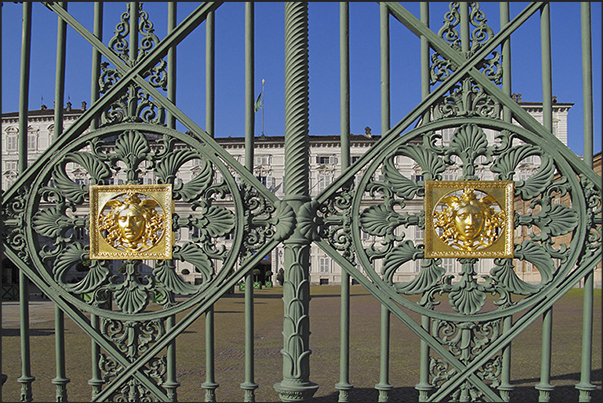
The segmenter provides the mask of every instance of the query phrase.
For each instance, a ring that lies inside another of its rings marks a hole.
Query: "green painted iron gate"
[[[68,398],[63,325],[65,313],[92,339],[92,400],[105,401],[176,401],[177,393],[175,339],[203,314],[206,321],[206,381],[201,385],[207,402],[216,400],[213,347],[213,305],[238,282],[246,281],[246,320],[244,401],[255,401],[253,338],[253,267],[280,243],[284,249],[282,380],[273,386],[283,401],[310,400],[318,387],[310,378],[309,260],[311,243],[315,243],[342,267],[340,381],[337,385],[340,401],[348,401],[354,388],[349,377],[349,310],[351,277],[382,304],[381,369],[378,401],[389,400],[388,356],[390,316],[402,321],[421,341],[420,361],[409,363],[421,370],[416,386],[421,401],[509,401],[513,387],[510,372],[511,341],[534,321],[543,318],[541,377],[537,387],[540,401],[547,401],[554,392],[550,380],[553,304],[581,280],[585,285],[583,329],[576,329],[576,337],[583,340],[579,401],[589,401],[594,386],[591,382],[593,270],[601,260],[601,181],[592,168],[592,87],[589,2],[582,4],[586,160],[580,159],[553,135],[549,11],[555,4],[531,3],[510,21],[508,2],[500,5],[501,32],[492,31],[477,3],[452,3],[441,28],[430,30],[429,3],[422,3],[420,20],[398,3],[381,3],[382,77],[382,138],[352,165],[349,138],[349,3],[340,3],[342,174],[314,200],[309,193],[309,115],[308,4],[285,3],[285,196],[281,201],[252,175],[254,139],[254,4],[245,2],[246,163],[243,167],[213,139],[214,14],[220,12],[220,3],[203,3],[177,25],[174,2],[169,7],[167,37],[159,40],[141,3],[128,3],[111,39],[102,36],[103,4],[94,4],[95,32],[90,32],[67,11],[67,4],[49,2],[44,5],[59,17],[56,101],[61,106],[64,99],[65,28],[71,27],[93,47],[92,103],[73,125],[63,130],[60,107],[55,112],[55,141],[39,159],[27,166],[27,116],[31,30],[31,3],[24,3],[20,117],[20,173],[17,182],[3,193],[3,252],[20,270],[22,375],[19,379],[22,401],[33,400],[35,385],[30,366],[27,284],[31,281],[56,304],[56,401]],[[441,183],[444,171],[455,166],[460,173],[457,184],[479,182],[488,171],[492,182],[512,181],[511,203],[531,203],[532,212],[514,211],[507,232],[524,226],[532,235],[511,246],[512,257],[483,258],[479,253],[458,258],[463,270],[456,276],[447,275],[440,258],[426,258],[426,245],[403,238],[400,227],[426,229],[426,211],[412,212],[405,207],[426,197],[426,183]],[[119,269],[108,259],[90,259],[89,241],[73,237],[74,230],[89,230],[90,191],[68,175],[74,165],[86,171],[92,185],[112,185],[118,172],[126,175],[125,185],[139,184],[141,169],[152,170],[161,184],[170,184],[175,205],[170,229],[188,228],[196,231],[193,240],[173,245],[172,259],[156,260],[151,276],[140,278],[140,260],[126,258]],[[389,16],[421,39],[422,101],[400,121],[389,128]],[[510,37],[530,18],[540,18],[542,32],[543,124],[528,114],[511,98]],[[207,31],[207,117],[204,129],[175,106],[176,45],[201,26]],[[190,262],[203,277],[202,284],[187,284],[175,273],[175,259]],[[519,279],[513,268],[517,261],[531,262],[542,279],[536,285]],[[411,282],[394,281],[396,271],[406,262],[417,262],[421,270]],[[396,167],[396,158],[407,158],[420,167],[423,176],[409,179]],[[519,163],[533,156],[540,162],[532,177],[521,180],[516,173]],[[200,168],[191,179],[179,180],[182,166],[192,161]],[[476,265],[483,259],[493,262],[488,275],[477,276]],[[227,248],[216,248],[215,239],[230,233],[235,241]],[[86,274],[76,283],[67,280],[76,266]],[[377,241],[367,247],[363,240],[365,233]],[[368,206],[362,202],[369,194],[374,202]],[[452,133],[450,139],[443,139],[442,130]],[[187,130],[176,130],[176,121]]]

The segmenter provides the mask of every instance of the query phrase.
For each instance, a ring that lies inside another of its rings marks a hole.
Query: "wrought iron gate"
[[[92,400],[176,400],[175,339],[202,315],[206,315],[208,346],[206,401],[216,400],[213,370],[213,304],[243,278],[246,282],[247,327],[245,401],[254,401],[252,268],[281,242],[284,248],[283,380],[274,386],[284,402],[311,399],[318,386],[310,380],[309,252],[313,241],[343,268],[340,401],[347,401],[352,385],[348,377],[348,329],[350,276],[368,290],[382,303],[384,362],[387,369],[388,325],[392,314],[421,338],[420,378],[416,387],[421,401],[459,400],[508,401],[512,390],[509,355],[512,340],[537,318],[543,317],[543,369],[539,389],[541,401],[548,401],[552,386],[549,382],[552,308],[555,302],[580,280],[585,279],[585,312],[580,400],[591,399],[592,270],[601,260],[601,181],[592,168],[592,96],[584,98],[590,105],[590,127],[585,127],[586,161],[582,161],[553,135],[550,54],[543,53],[543,125],[535,120],[510,97],[510,34],[539,12],[547,45],[549,3],[532,3],[510,21],[508,4],[501,4],[501,31],[494,34],[477,3],[452,3],[439,32],[429,29],[429,3],[422,3],[420,20],[398,3],[379,3],[382,20],[383,138],[352,165],[349,140],[349,102],[348,3],[341,3],[342,175],[314,200],[310,198],[308,176],[309,95],[307,3],[285,3],[285,117],[286,197],[280,201],[253,176],[253,12],[254,3],[246,3],[246,167],[240,164],[213,139],[213,19],[221,3],[204,3],[177,25],[174,4],[170,5],[168,36],[159,41],[141,3],[130,2],[110,41],[102,39],[102,3],[95,4],[95,33],[85,29],[67,10],[66,3],[47,2],[46,7],[61,18],[59,42],[68,24],[95,49],[92,104],[73,125],[63,131],[60,107],[55,114],[55,141],[43,155],[27,168],[27,112],[31,3],[24,4],[21,104],[20,177],[3,195],[4,253],[21,272],[22,401],[32,401],[34,378],[29,367],[28,303],[27,285],[30,280],[55,302],[57,311],[57,400],[67,399],[62,322],[65,313],[93,339]],[[171,258],[160,255],[149,277],[140,278],[141,257],[124,246],[119,270],[106,255],[92,259],[89,238],[77,238],[74,233],[93,229],[96,217],[110,215],[105,210],[120,203],[143,209],[145,189],[138,186],[142,169],[153,171],[176,206],[161,205],[169,226],[154,230],[166,239],[179,228],[194,228],[194,239],[171,247]],[[422,102],[393,127],[389,128],[389,15],[421,38]],[[208,95],[206,128],[200,127],[175,105],[175,46],[203,23],[208,28]],[[481,219],[490,221],[482,229],[462,245],[437,203],[423,204],[431,185],[465,193],[445,200],[459,210],[481,191]],[[88,173],[91,185],[115,191],[113,204],[92,203],[90,189],[75,182],[68,173],[75,165]],[[511,183],[505,197],[512,212],[498,225],[490,212],[504,200],[489,201],[492,184]],[[430,230],[436,244],[440,238],[449,251],[405,239],[401,227]],[[190,262],[203,277],[202,284],[187,284],[173,271],[176,259]],[[517,261],[531,262],[541,275],[539,284],[524,283],[513,270]],[[394,281],[395,272],[406,262],[421,262],[417,278],[404,284]],[[590,72],[590,5],[583,2],[585,69]],[[64,101],[64,51],[57,56],[57,106]],[[536,173],[523,181],[515,170],[527,157],[539,160]],[[462,269],[458,276],[447,275],[440,257],[458,256]],[[401,158],[419,166],[423,177],[409,178],[396,165]],[[386,369],[378,383],[379,401],[387,401],[390,386]],[[489,246],[511,237],[505,254],[488,254]],[[517,245],[509,233],[523,226],[532,234]],[[493,262],[488,275],[477,277],[476,266],[481,259]],[[234,240],[231,247],[217,248],[214,239],[230,233]],[[456,181],[442,181],[442,174],[453,167],[461,173]],[[87,273],[80,282],[68,282],[69,273],[77,269]],[[531,202],[532,213],[515,211],[514,204]],[[183,167],[192,161],[198,169],[187,177]],[[369,234],[376,241],[367,247],[362,234]],[[367,206],[363,201],[369,194],[377,201]],[[414,321],[408,311],[420,314],[421,322]],[[585,92],[593,86],[586,73]],[[444,128],[452,134],[448,140],[441,136]],[[188,132],[176,130],[176,121]]]

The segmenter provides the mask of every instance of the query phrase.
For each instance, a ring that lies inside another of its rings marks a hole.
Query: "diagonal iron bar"
[[[438,36],[428,27],[410,13],[401,5],[397,3],[387,3],[393,16],[399,20],[416,35],[427,37],[433,47],[446,57],[459,66],[452,74],[401,120],[387,132],[383,134],[381,139],[364,154],[360,157],[359,161],[347,170],[316,198],[321,203],[330,197],[359,171],[372,159],[391,143],[414,122],[426,113],[435,102],[444,95],[464,76],[474,70],[474,65],[489,54],[539,9],[542,3],[533,3],[527,7],[477,53],[467,60],[456,51],[450,47],[448,43]],[[532,120],[533,124],[539,125],[533,118],[515,103],[514,113],[528,114],[523,120]],[[485,75],[475,69],[474,74]],[[511,98],[502,93],[505,98]]]
[[[413,319],[410,315],[405,312],[389,297],[383,297],[374,283],[362,275],[359,270],[352,265],[324,240],[319,240],[316,244],[322,249],[355,279],[368,290],[400,320],[412,331],[429,345],[435,351],[439,354],[459,372],[466,371],[466,366],[455,357],[431,335],[429,331],[425,329]],[[481,390],[491,401],[496,401],[498,397],[478,376],[472,373],[467,374],[473,384]]]
[[[93,339],[125,369],[130,363],[115,346],[110,343],[93,327],[85,316],[76,308],[61,298],[53,298],[54,303]],[[56,285],[50,285],[45,282],[39,277],[35,275],[33,270],[18,257],[9,249],[5,248],[6,256],[42,291],[47,295],[56,294]],[[131,374],[147,387],[160,398],[167,399],[167,395],[165,395],[161,389],[143,373],[139,371]]]
[[[486,77],[483,73],[475,69],[476,63],[482,60],[509,37],[516,30],[541,8],[546,3],[540,2],[535,2],[530,4],[525,8],[497,34],[470,58],[465,59],[461,53],[451,48],[447,42],[438,36],[428,27],[410,13],[398,3],[387,3],[392,15],[396,18],[417,36],[424,36],[428,38],[430,45],[444,57],[456,64],[458,67],[455,73],[461,73],[460,77],[468,74],[480,84],[486,92],[493,96],[512,111],[515,119],[525,128],[531,130],[544,139],[555,142],[566,148],[560,140],[551,134],[533,117]],[[586,166],[584,162],[573,153],[565,155],[573,167],[583,170]],[[459,76],[453,74],[438,87],[438,89],[443,85],[457,82]],[[598,176],[591,170],[586,170],[590,179],[599,182]],[[427,98],[422,104],[428,102]]]
[[[236,166],[236,160],[220,146],[216,144],[214,139],[184,114],[169,100],[155,88],[142,78],[141,73],[156,64],[158,60],[166,55],[170,47],[180,42],[193,30],[206,19],[208,13],[218,8],[221,3],[204,3],[194,11],[168,35],[143,59],[132,68],[128,67],[124,62],[68,13],[64,10],[50,3],[46,6],[54,11],[78,32],[85,39],[113,63],[124,76],[117,82],[121,84],[120,91],[133,80],[152,96],[163,107],[191,131],[202,138],[205,143],[211,146],[218,155],[232,166]],[[249,181],[253,183],[258,179],[256,177],[242,169],[239,173]],[[276,201],[275,196],[270,192],[263,192],[263,196],[271,199],[271,201]],[[97,101],[104,104],[108,103],[105,98],[110,95],[108,93]],[[118,94],[111,90],[111,98],[115,99]]]

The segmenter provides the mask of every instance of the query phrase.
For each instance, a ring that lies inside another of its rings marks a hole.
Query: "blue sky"
[[[339,4],[333,2],[309,4],[310,59],[310,134],[338,135],[340,131],[339,52]],[[372,134],[381,134],[380,93],[380,67],[379,8],[376,3],[350,3],[351,132],[360,135],[366,126],[372,127]],[[244,136],[244,4],[226,2],[216,13],[216,101],[215,136]],[[582,154],[582,131],[583,127],[580,4],[570,2],[553,2],[551,6],[553,80],[553,93],[560,102],[574,103],[568,118],[568,146],[578,154]],[[260,94],[261,80],[265,79],[264,108],[264,131],[266,135],[284,135],[284,7],[283,3],[260,3],[255,6],[256,39],[255,44],[255,93]],[[391,126],[399,121],[420,102],[419,39],[392,17],[390,21],[391,69]],[[39,109],[42,102],[52,109],[54,93],[57,17],[40,3],[33,3],[33,35],[29,109]],[[205,30],[204,25],[178,46],[178,68],[177,105],[203,128],[205,117]],[[540,75],[540,23],[538,12],[512,36],[512,92],[521,93],[523,101],[538,102],[542,101],[542,85]],[[18,111],[22,4],[4,2],[2,9],[2,112]],[[79,108],[82,101],[90,102],[91,46],[68,27],[66,95],[75,108]],[[595,152],[601,151],[601,3],[592,3],[594,84]],[[160,39],[166,36],[167,3],[149,2],[143,4]],[[125,3],[105,2],[104,42],[108,43],[125,8]],[[93,29],[93,2],[69,3],[69,10],[89,31]],[[431,28],[437,32],[448,9],[448,3],[430,3]],[[495,33],[499,30],[499,3],[485,2],[480,5]],[[184,19],[199,3],[178,3],[178,21]],[[512,19],[529,3],[512,2],[510,6]],[[402,3],[410,12],[419,18],[419,3]],[[262,117],[260,111],[256,115],[256,135],[262,132]]]

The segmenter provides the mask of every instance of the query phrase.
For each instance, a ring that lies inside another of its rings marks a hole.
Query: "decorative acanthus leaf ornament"
[[[473,279],[469,280],[463,277],[459,285],[449,293],[449,301],[452,308],[457,312],[464,315],[470,315],[478,313],[482,308],[486,299],[486,293],[484,293]]]
[[[534,155],[540,157],[541,161],[540,167],[536,173],[525,181],[518,181],[516,188],[516,194],[520,195],[524,200],[529,200],[537,196],[547,188],[555,173],[555,166],[553,160],[538,147],[530,145],[522,145],[510,148],[497,158],[491,166],[491,172],[498,174],[499,180],[511,180],[516,172],[518,166],[522,160]]]
[[[486,156],[490,158],[491,153],[488,146],[488,141],[485,133],[479,126],[472,124],[464,124],[456,130],[455,135],[452,139],[446,153],[447,162],[451,164],[450,156],[455,155],[459,157],[462,162],[461,166],[463,170],[463,175],[462,179],[467,179],[471,180],[478,179],[475,175],[475,161],[480,156]]]
[[[435,153],[428,149],[417,145],[407,145],[409,146],[402,147],[397,150],[397,154],[401,154],[410,158],[417,162],[422,169],[426,180],[438,178],[441,173],[445,171],[446,166],[442,160]]]
[[[193,202],[203,195],[203,194],[207,189],[211,182],[213,177],[213,169],[210,163],[206,159],[201,159],[200,165],[197,167],[201,170],[191,180],[187,182],[179,189],[174,192],[174,198],[179,198],[186,202]]]
[[[442,278],[445,273],[445,269],[441,265],[439,259],[425,259],[422,263],[421,271],[419,273],[414,279],[407,283],[401,284],[396,284],[395,288],[398,293],[406,294],[407,295],[424,293],[434,287]]]
[[[186,162],[194,159],[195,158],[200,158],[197,152],[187,149],[177,149],[179,150],[174,150],[167,154],[162,156],[160,160],[155,163],[155,173],[161,183],[170,183],[174,185],[174,191],[178,190],[179,188],[175,186],[174,180],[178,171]]]
[[[144,289],[144,287],[131,278],[127,277],[124,282],[116,287],[114,294],[115,302],[124,313],[129,314],[137,313],[143,310],[146,306],[148,302],[148,291]]]
[[[551,257],[543,247],[532,241],[526,240],[520,245],[516,245],[514,254],[517,259],[525,260],[533,264],[538,270],[541,277],[541,281],[539,284],[539,288],[541,288],[552,280],[555,269],[554,264]]]
[[[55,243],[62,241],[65,237],[66,231],[73,227],[73,220],[69,218],[65,215],[64,209],[60,209],[56,207],[52,207],[48,209],[39,211],[33,216],[33,228],[35,232],[42,236],[56,239]]]
[[[293,232],[295,228],[296,219],[295,214],[291,206],[287,202],[283,201],[278,201],[276,204],[276,210],[272,219],[272,223],[274,226],[274,238],[279,241],[281,241],[289,237]]]
[[[209,282],[213,277],[214,271],[212,262],[204,252],[198,245],[191,243],[185,243],[183,246],[174,246],[173,258],[190,263],[195,267],[196,271],[202,274],[203,283]]]
[[[571,208],[560,204],[548,205],[543,205],[541,210],[533,219],[533,224],[539,227],[541,231],[541,234],[532,238],[533,240],[537,241],[549,239],[552,236],[560,236],[571,232],[577,227],[579,217],[577,212]]]
[[[88,197],[88,187],[84,185],[75,183],[66,173],[66,167],[69,162],[74,163],[82,167],[90,178],[92,184],[97,183],[102,183],[106,179],[111,178],[112,174],[111,170],[101,159],[94,155],[87,152],[74,152],[66,155],[62,162],[54,166],[53,179],[56,188],[67,200],[76,204],[82,204]]]
[[[418,183],[405,177],[394,166],[393,158],[389,158],[384,163],[382,170],[386,183],[393,188],[395,194],[407,200],[411,200],[417,196],[424,196],[424,186],[422,186]]]
[[[512,259],[495,259],[495,267],[490,272],[490,273],[494,280],[503,285],[505,289],[515,294],[522,295],[529,295],[538,291],[539,287],[525,282],[518,277],[515,271]]]
[[[77,294],[84,294],[92,292],[107,282],[110,275],[110,271],[105,265],[104,261],[93,260],[88,262],[88,271],[83,279],[74,284],[64,284],[65,288],[71,292]],[[92,299],[90,302],[94,302]]]
[[[87,152],[75,152],[67,154],[65,161],[68,162],[72,162],[81,166],[87,172],[91,179],[92,183],[102,183],[102,181],[111,177],[112,173],[108,166],[96,156]]]
[[[208,237],[218,237],[223,236],[231,232],[234,227],[234,214],[229,210],[220,206],[211,206],[207,207],[203,207],[199,210],[196,211],[202,215],[191,219],[192,225],[199,230],[200,234],[198,238],[200,242],[208,241]]]
[[[69,269],[88,258],[89,252],[81,243],[72,243],[66,247],[62,253],[57,257],[53,267],[54,278],[56,282],[63,285],[66,284],[66,276]]]
[[[176,274],[174,264],[171,260],[158,261],[153,271],[153,274],[156,281],[164,285],[166,289],[176,294],[185,295],[189,295],[197,292],[199,288],[198,286],[192,285],[182,280],[182,278]]]
[[[556,171],[553,161],[549,156],[543,155],[541,157],[542,162],[538,171],[532,176],[522,183],[520,183],[516,186],[516,190],[521,194],[522,198],[528,200],[537,196],[546,189],[546,188],[552,180]]]
[[[55,185],[59,190],[60,193],[64,196],[66,200],[76,204],[80,204],[84,202],[84,200],[88,198],[88,189],[86,186],[78,184],[71,180],[64,171],[64,166],[55,166],[53,174],[53,180]]]
[[[319,216],[320,202],[313,200],[302,205],[298,213],[297,220],[300,233],[307,239],[314,241],[320,239],[320,228],[323,223],[323,219]]]
[[[392,235],[395,229],[400,225],[406,223],[406,218],[397,213],[392,209],[384,205],[376,205],[368,208],[363,211],[360,217],[361,228],[365,232],[372,235],[381,236]]]
[[[412,241],[405,241],[399,245],[393,248],[393,249],[385,258],[381,271],[384,279],[391,284],[393,284],[393,277],[396,271],[405,263],[411,260],[415,260],[420,257],[422,257],[422,249],[416,248]]]
[[[135,175],[139,172],[138,167],[141,162],[145,159],[150,151],[150,147],[144,135],[140,132],[136,130],[127,130],[119,136],[115,143],[115,157],[127,164],[128,181],[133,181],[136,179]]]

